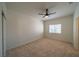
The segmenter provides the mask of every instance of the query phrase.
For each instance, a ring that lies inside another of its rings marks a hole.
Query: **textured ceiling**
[[[15,2],[17,3],[13,2],[15,3],[7,2],[9,3],[6,3],[8,11],[9,9],[16,12],[17,13],[25,14],[38,16],[42,17],[40,18],[44,20],[44,18],[42,18],[43,17],[37,14],[40,13],[44,13],[45,9],[48,8],[49,9],[49,13],[51,13],[55,11],[57,13],[55,14],[54,14],[48,17],[47,20],[51,19],[55,19],[56,18],[65,16],[70,15],[72,15],[74,13],[76,6],[77,2],[74,2],[70,4],[67,2]]]

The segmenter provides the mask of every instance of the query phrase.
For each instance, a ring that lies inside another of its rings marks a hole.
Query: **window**
[[[49,25],[49,33],[61,33],[61,24],[56,24],[54,25]]]

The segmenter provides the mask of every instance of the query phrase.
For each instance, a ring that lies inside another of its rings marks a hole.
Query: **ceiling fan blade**
[[[46,15],[44,14],[40,14],[39,12],[39,15]]]
[[[57,12],[52,12],[54,13],[50,13],[47,15],[55,14]]]
[[[45,16],[44,14],[43,19]]]

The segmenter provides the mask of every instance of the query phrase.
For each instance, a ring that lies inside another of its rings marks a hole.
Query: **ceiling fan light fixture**
[[[48,18],[48,16],[43,17],[46,18]]]

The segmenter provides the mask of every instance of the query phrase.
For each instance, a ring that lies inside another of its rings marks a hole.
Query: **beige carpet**
[[[75,50],[72,45],[72,44],[65,42],[60,41],[51,39],[41,39],[34,41],[30,43],[16,48],[8,50],[7,52],[7,56],[14,57],[61,57],[64,56],[62,57],[70,56],[68,57],[75,56],[73,57],[78,56],[79,56],[79,50]]]

